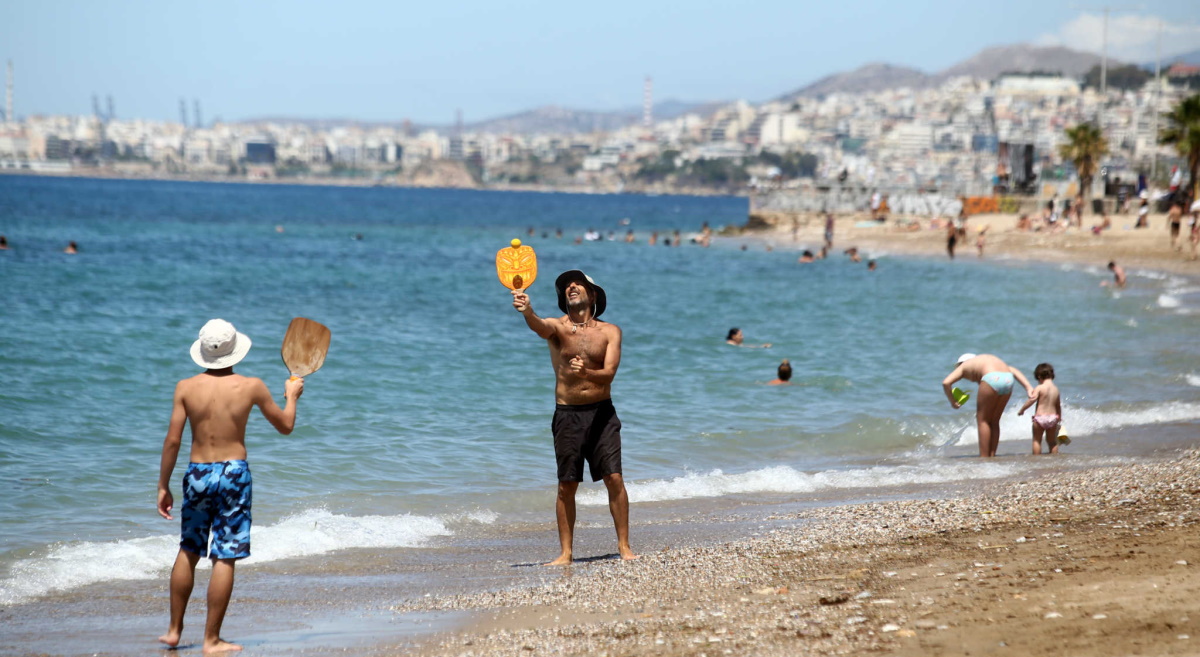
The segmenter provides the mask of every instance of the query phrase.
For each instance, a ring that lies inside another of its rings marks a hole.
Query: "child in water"
[[[1041,442],[1044,434],[1050,454],[1058,454],[1058,435],[1062,420],[1062,410],[1059,390],[1054,382],[1055,373],[1053,367],[1048,363],[1041,363],[1034,369],[1034,374],[1039,383],[1034,389],[1031,398],[1018,410],[1018,415],[1022,415],[1031,405],[1038,404],[1032,419],[1032,454],[1037,455],[1042,453]]]

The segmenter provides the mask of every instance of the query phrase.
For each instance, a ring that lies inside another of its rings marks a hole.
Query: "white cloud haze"
[[[1200,48],[1200,24],[1165,20],[1153,15],[1110,14],[1108,21],[1108,54],[1110,58],[1130,63],[1142,64],[1154,61],[1156,53],[1156,43],[1161,25],[1161,54],[1164,59]],[[1100,13],[1083,13],[1065,24],[1055,32],[1042,35],[1035,40],[1036,45],[1056,45],[1099,54],[1103,49],[1104,16]]]

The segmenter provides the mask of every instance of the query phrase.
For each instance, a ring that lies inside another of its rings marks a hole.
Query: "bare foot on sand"
[[[174,631],[170,630],[165,634],[159,637],[158,640],[169,647],[174,648],[178,646],[181,636],[181,630]]]
[[[554,560],[545,564],[545,566],[557,566],[570,565],[573,559],[571,554],[563,554]]]
[[[620,555],[621,559],[626,561],[639,559],[640,555],[635,554],[630,548],[620,549]]]
[[[218,639],[217,641],[211,644],[206,643],[203,648],[203,654],[207,655],[225,652],[239,651],[243,649],[242,646],[225,641],[222,639]]]

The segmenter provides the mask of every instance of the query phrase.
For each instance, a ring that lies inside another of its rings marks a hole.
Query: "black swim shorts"
[[[559,482],[583,482],[583,468],[585,459],[589,465],[592,481],[598,481],[608,474],[621,474],[621,445],[620,434],[621,424],[611,400],[582,405],[557,405],[552,421],[552,427]]]

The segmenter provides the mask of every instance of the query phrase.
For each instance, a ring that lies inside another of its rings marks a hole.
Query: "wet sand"
[[[1060,655],[1197,654],[1200,650],[1200,511],[1200,453],[1192,449],[1166,461],[1069,472],[1050,477],[994,485],[990,491],[949,499],[885,502],[816,509],[774,518],[779,523],[764,536],[647,553],[637,562],[600,561],[573,566],[570,575],[545,586],[428,599],[395,607],[396,612],[437,609],[480,611],[478,620],[463,630],[419,641],[419,655],[565,654],[570,655],[768,655],[877,653],[903,655]]]

